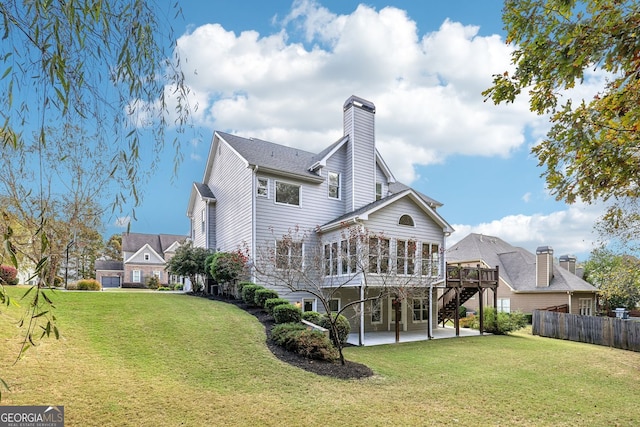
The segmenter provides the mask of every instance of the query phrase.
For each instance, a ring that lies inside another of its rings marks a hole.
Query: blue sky
[[[512,47],[505,45],[501,19],[502,2],[490,0],[406,1],[287,1],[182,1],[184,19],[172,23],[178,34],[181,54],[186,60],[185,72],[199,109],[194,118],[195,131],[183,145],[184,160],[176,178],[171,179],[172,153],[170,149],[156,177],[144,188],[143,201],[130,225],[133,232],[189,234],[189,223],[185,213],[192,182],[202,180],[207,153],[214,129],[254,137],[318,152],[341,136],[341,106],[352,93],[376,103],[377,147],[398,179],[445,204],[439,211],[456,230],[449,240],[449,246],[472,231],[493,235],[534,252],[537,246],[552,245],[556,255],[574,254],[584,261],[597,237],[591,227],[603,208],[596,206],[568,206],[550,197],[530,148],[546,133],[546,121],[529,113],[526,98],[508,106],[484,102],[480,92],[490,86],[492,74],[508,70]],[[111,216],[106,235],[121,231]]]

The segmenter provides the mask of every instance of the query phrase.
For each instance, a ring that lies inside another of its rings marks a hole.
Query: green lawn
[[[65,405],[66,426],[94,426],[326,425],[345,426],[434,425],[610,425],[628,426],[640,424],[640,353],[535,337],[525,332],[511,336],[488,336],[362,348],[346,348],[346,358],[369,365],[377,375],[367,380],[342,381],[318,376],[280,362],[267,350],[263,326],[253,317],[231,305],[178,294],[107,292],[58,292],[54,295],[62,338],[45,340],[14,365],[22,333],[14,324],[20,309],[2,307],[0,317],[0,375],[12,388],[3,394],[2,405]],[[13,295],[20,289],[8,288]]]

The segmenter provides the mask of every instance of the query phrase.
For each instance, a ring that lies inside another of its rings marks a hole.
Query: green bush
[[[90,290],[97,291],[101,290],[101,285],[97,280],[93,279],[81,279],[76,282],[75,287],[78,290]]]
[[[173,287],[167,286],[161,286],[156,289],[159,291],[173,291]]]
[[[287,349],[287,350],[291,350],[293,345],[293,341],[295,341],[293,332],[297,332],[299,331],[306,330],[306,328],[303,324],[299,323],[282,323],[274,326],[271,330],[271,338],[276,344],[281,346]]]
[[[462,318],[466,317],[467,315],[467,308],[464,306],[460,306],[459,309],[459,317]]]
[[[264,303],[265,305],[266,300],[280,297],[279,296],[278,293],[273,290],[264,288],[262,289],[257,289],[254,294],[254,303],[258,306],[264,308]]]
[[[285,304],[289,304],[289,300],[282,298],[270,298],[272,299],[267,299],[264,304],[265,309],[269,314],[273,315],[273,309],[277,306]]]
[[[276,306],[273,310],[273,316],[276,323],[298,323],[301,321],[302,315],[301,309],[291,304],[283,304]]]
[[[308,311],[302,313],[302,319],[312,323],[319,326],[322,320],[323,315],[315,311]]]
[[[150,289],[158,289],[160,286],[160,282],[158,277],[154,275],[151,276],[146,279],[146,287]]]
[[[175,283],[170,285],[175,289],[173,290],[182,291],[184,289],[184,285],[181,283]]]
[[[241,295],[244,302],[249,305],[254,305],[255,292],[259,289],[264,289],[262,286],[254,284],[247,284],[242,287],[242,291]]]
[[[476,316],[472,315],[470,315],[459,319],[460,325],[460,327],[467,328],[471,328],[476,320]]]
[[[527,322],[526,316],[520,312],[515,312],[511,313],[501,312],[496,313],[495,309],[491,307],[484,309],[484,331],[498,335],[505,335],[510,332],[518,330],[526,326]],[[479,317],[477,317],[472,327],[479,330]]]
[[[236,284],[237,291],[240,296],[242,295],[242,291],[244,287],[244,286],[251,285],[256,285],[255,283],[251,282],[240,282]]]
[[[348,320],[345,316],[341,315],[337,316],[336,324],[338,335],[337,340],[333,337],[333,332],[331,329],[331,322],[327,314],[326,314],[321,317],[321,322],[317,325],[324,327],[330,331],[331,338],[335,343],[339,342],[342,344],[346,343],[350,332],[350,324]]]
[[[337,360],[339,356],[338,352],[327,337],[322,333],[318,331],[307,330],[305,326],[299,323],[285,323],[274,326],[271,332],[271,338],[276,344],[281,346],[289,351],[294,352],[310,359],[333,361]]]

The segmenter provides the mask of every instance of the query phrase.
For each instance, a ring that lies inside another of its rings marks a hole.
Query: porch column
[[[359,345],[362,346],[365,344],[365,340],[364,336],[365,332],[365,316],[364,312],[365,308],[365,303],[364,286],[360,286],[360,311],[359,334]]]
[[[483,335],[484,327],[484,289],[480,287],[479,293],[480,291],[479,304],[479,317],[480,335]]]

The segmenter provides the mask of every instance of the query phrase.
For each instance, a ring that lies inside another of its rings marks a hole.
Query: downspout
[[[252,183],[251,185],[252,189],[252,194],[251,198],[252,202],[251,225],[252,229],[251,234],[251,240],[250,251],[251,249],[250,259],[252,260],[252,264],[255,263],[256,249],[256,192],[256,188],[258,165],[254,165],[252,169],[253,169]],[[252,283],[256,283],[256,279],[255,268],[251,268],[250,276]]]
[[[572,312],[572,293],[569,291],[567,291],[568,297],[568,313],[571,314]]]
[[[360,290],[360,317],[359,340],[359,345],[363,347],[365,343],[364,332],[365,334],[364,327],[365,317],[364,313],[365,305],[364,301],[365,295],[365,291],[361,281]]]

